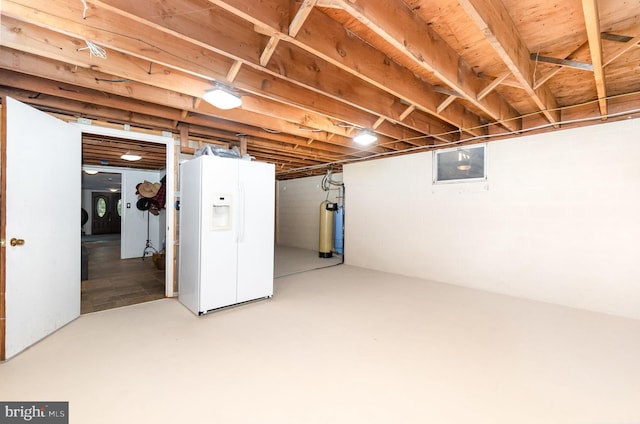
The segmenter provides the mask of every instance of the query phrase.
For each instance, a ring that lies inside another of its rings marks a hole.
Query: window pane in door
[[[105,216],[107,208],[107,204],[105,199],[103,197],[99,197],[96,203],[96,208],[97,216],[101,218]]]

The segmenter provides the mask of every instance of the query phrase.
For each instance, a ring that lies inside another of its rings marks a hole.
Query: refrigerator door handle
[[[244,185],[241,183],[239,186],[239,197],[238,206],[239,212],[238,235],[237,239],[238,243],[244,242],[245,228],[245,192]]]

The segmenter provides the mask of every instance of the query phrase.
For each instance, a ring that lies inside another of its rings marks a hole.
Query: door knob
[[[19,239],[13,238],[10,241],[10,245],[13,246],[20,246],[24,245],[25,241],[23,239]]]

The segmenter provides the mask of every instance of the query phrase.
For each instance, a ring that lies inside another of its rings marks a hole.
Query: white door
[[[238,234],[238,274],[237,301],[241,302],[273,295],[274,238],[275,188],[275,168],[273,164],[258,162],[238,161],[239,171],[240,220]]]
[[[79,316],[80,312],[80,275],[81,173],[81,133],[79,129],[10,98],[3,98],[1,126],[3,130],[2,149],[6,159],[2,165],[3,190],[1,200],[3,224],[1,238],[5,241],[1,258],[0,288],[4,288],[4,297],[0,292],[0,311],[4,310],[4,320],[0,320],[0,341],[4,342],[0,350],[2,359],[10,358]]]
[[[202,175],[202,226],[200,234],[201,240],[201,306],[203,311],[231,305],[237,302],[236,280],[237,250],[236,246],[238,228],[237,213],[238,203],[237,190],[237,159],[203,156],[197,160],[202,161],[203,170]]]

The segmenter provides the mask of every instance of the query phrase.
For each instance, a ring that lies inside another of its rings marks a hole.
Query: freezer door
[[[275,192],[275,168],[273,164],[258,162],[238,161],[239,166],[238,195],[238,238],[237,301],[241,302],[273,295],[274,234]]]
[[[203,156],[198,159],[203,160],[202,185],[202,202],[201,206],[202,226],[200,232],[201,241],[200,264],[201,269],[200,284],[200,307],[202,312],[230,305],[237,303],[236,286],[237,251],[238,223],[236,218],[238,198],[237,192],[238,180],[238,164],[239,160],[212,156]]]

